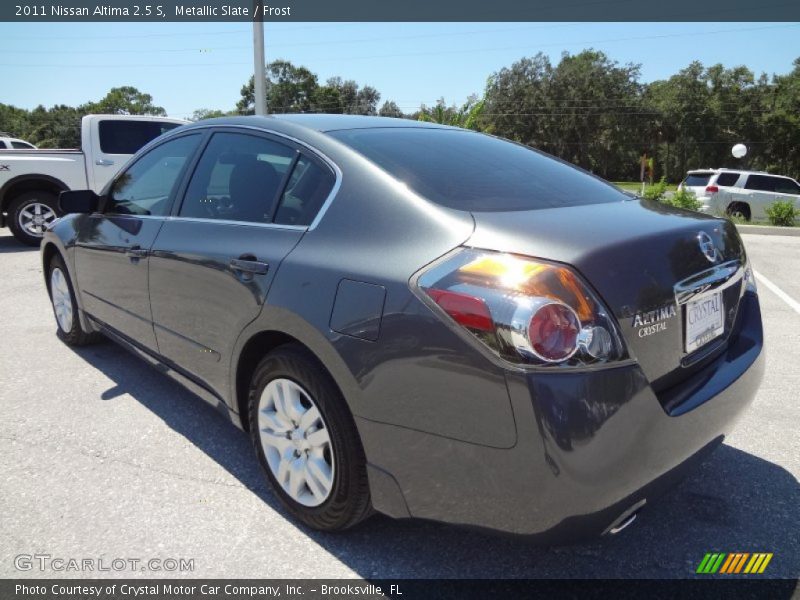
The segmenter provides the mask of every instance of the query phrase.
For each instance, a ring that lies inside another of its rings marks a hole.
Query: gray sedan
[[[79,345],[107,335],[211,403],[248,434],[270,486],[297,519],[317,529],[348,529],[376,511],[398,518],[418,517],[558,540],[621,531],[687,468],[720,443],[756,391],[763,370],[762,333],[758,295],[742,242],[731,222],[629,197],[599,178],[530,148],[475,132],[406,120],[334,115],[289,115],[208,120],[173,130],[141,149],[99,195],[89,191],[63,192],[60,201],[65,214],[46,233],[40,253],[61,339]]]

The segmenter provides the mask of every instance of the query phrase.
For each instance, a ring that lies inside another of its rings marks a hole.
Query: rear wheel
[[[369,515],[371,509],[364,453],[352,418],[334,382],[314,358],[301,346],[287,345],[278,348],[266,356],[256,368],[251,384],[249,402],[250,436],[259,461],[274,492],[296,518],[315,529],[331,531],[345,529],[354,525]]]
[[[727,212],[728,216],[739,219],[750,221],[751,217],[751,213],[750,208],[747,204],[738,202],[734,202],[728,205]]]
[[[39,245],[48,225],[52,223],[58,216],[57,211],[57,199],[55,195],[49,192],[41,191],[35,191],[22,194],[10,202],[9,209],[9,226],[13,234],[20,242],[34,246]]]
[[[85,331],[81,326],[74,291],[65,265],[60,255],[55,255],[51,260],[48,273],[49,290],[53,309],[57,324],[57,336],[69,345],[76,346],[86,345],[99,339],[99,334]]]

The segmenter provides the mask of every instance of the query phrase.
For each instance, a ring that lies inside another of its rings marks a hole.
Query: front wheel
[[[318,362],[302,347],[287,344],[268,354],[255,369],[250,390],[249,418],[251,439],[260,463],[274,492],[296,518],[315,529],[333,531],[351,527],[369,515],[371,510],[364,453],[353,420],[337,387]]]
[[[51,260],[48,273],[49,290],[52,305],[57,324],[57,336],[69,345],[79,346],[91,343],[98,339],[99,334],[92,332],[87,332],[81,327],[74,290],[71,283],[67,269],[61,256],[57,255]]]
[[[9,226],[16,239],[25,244],[33,246],[39,245],[48,226],[58,217],[57,210],[57,197],[50,192],[38,191],[23,193],[9,203]]]

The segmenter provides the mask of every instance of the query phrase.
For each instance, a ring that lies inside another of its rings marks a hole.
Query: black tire
[[[74,289],[69,276],[67,269],[61,256],[57,254],[51,259],[47,273],[47,285],[49,294],[56,319],[58,337],[67,344],[71,346],[82,346],[99,341],[101,334],[94,332],[87,332],[82,328],[79,316],[79,310],[75,298]],[[64,276],[66,285],[68,289],[70,300],[72,304],[72,314],[71,325],[68,331],[64,329],[59,321],[56,309],[55,303],[53,302],[54,292],[52,288],[52,278],[54,269],[59,269]]]
[[[728,216],[741,218],[747,221],[751,221],[751,213],[749,205],[745,203],[737,202],[733,202],[729,204],[726,211]]]
[[[26,207],[32,204],[37,203],[43,204],[50,208],[58,216],[58,208],[57,197],[52,193],[44,191],[33,191],[22,194],[11,200],[8,210],[8,225],[12,233],[17,240],[25,244],[32,246],[38,246],[42,239],[43,235],[34,235],[22,228],[19,222],[20,214]]]
[[[372,511],[368,485],[364,452],[352,417],[339,390],[322,365],[303,346],[288,344],[276,349],[265,356],[256,368],[252,378],[249,394],[249,419],[251,440],[260,464],[274,493],[295,518],[314,529],[326,531],[337,531],[352,527],[370,515]],[[258,423],[258,411],[262,393],[270,381],[278,378],[291,380],[301,386],[313,400],[322,416],[330,437],[332,454],[336,467],[333,473],[333,483],[327,499],[318,506],[310,507],[299,503],[283,490],[269,467],[260,438]]]

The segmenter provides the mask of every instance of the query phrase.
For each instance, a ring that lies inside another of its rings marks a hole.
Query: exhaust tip
[[[636,518],[638,513],[634,512],[618,524],[609,528],[608,534],[612,535],[616,535],[622,531],[634,522]]]
[[[617,517],[608,527],[604,532],[604,535],[615,535],[621,532],[635,521],[639,511],[646,503],[646,499],[642,499],[630,507]]]

